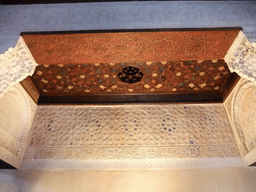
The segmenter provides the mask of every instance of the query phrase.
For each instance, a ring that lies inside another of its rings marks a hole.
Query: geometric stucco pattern
[[[219,157],[238,156],[239,152],[234,140],[228,120],[224,108],[222,104],[203,104],[177,105],[174,104],[170,105],[135,105],[99,106],[39,106],[35,119],[29,143],[24,158],[29,159],[134,159],[157,158],[186,158]]]

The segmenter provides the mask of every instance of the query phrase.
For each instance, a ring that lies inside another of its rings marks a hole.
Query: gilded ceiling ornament
[[[142,79],[143,75],[143,74],[140,69],[139,69],[135,67],[129,66],[124,68],[123,68],[121,72],[118,73],[118,76],[122,82],[128,83],[130,84],[138,82]]]

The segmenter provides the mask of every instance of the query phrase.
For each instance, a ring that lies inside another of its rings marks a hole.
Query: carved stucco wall
[[[37,112],[32,129],[28,147],[24,157],[24,167],[28,168],[37,167],[37,162],[48,162],[59,160],[62,162],[69,160],[93,160],[91,161],[105,160],[110,161],[115,160],[119,161],[130,160],[142,160],[185,159],[192,159],[230,157],[236,157],[240,155],[231,131],[231,130],[225,110],[222,104],[192,104],[184,105],[170,104],[168,105],[127,105],[105,106],[39,106]]]
[[[242,78],[238,83],[225,102],[224,105],[226,109],[235,138],[239,148],[240,152],[244,157],[246,162],[251,162],[256,161],[256,158],[251,156],[256,153],[256,89],[255,85],[251,82]],[[247,159],[250,158],[250,160]]]
[[[37,106],[28,95],[19,83],[9,89],[9,90],[4,96],[0,98],[0,155],[0,159],[4,160],[15,167],[19,168],[21,163],[26,146],[28,139],[29,133],[36,110]]]

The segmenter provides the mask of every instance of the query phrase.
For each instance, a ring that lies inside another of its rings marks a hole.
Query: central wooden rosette
[[[118,72],[118,76],[122,82],[128,83],[132,84],[133,83],[139,82],[142,78],[144,76],[140,69],[139,69],[135,67],[129,66],[127,67],[122,69],[122,70],[119,74]]]

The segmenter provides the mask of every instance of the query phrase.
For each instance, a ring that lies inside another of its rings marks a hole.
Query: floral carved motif
[[[236,39],[229,50],[226,56],[225,57],[225,61],[226,61],[231,72],[235,72],[237,73],[242,77],[253,82],[255,86],[256,84],[256,43],[252,42],[252,43],[249,42],[247,37],[240,31]]]
[[[21,36],[15,47],[10,49],[6,52],[5,53],[0,55],[0,97],[3,96],[12,85],[16,84],[27,77],[28,76],[33,74],[37,65],[32,56],[25,43],[22,38]]]

